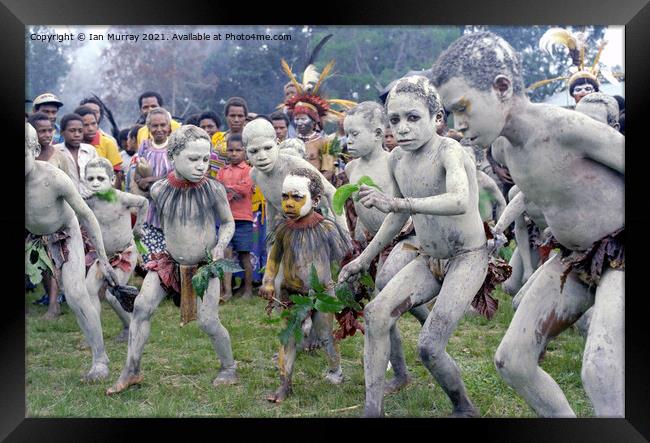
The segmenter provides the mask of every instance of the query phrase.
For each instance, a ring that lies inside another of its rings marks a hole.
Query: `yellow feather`
[[[561,44],[571,50],[575,50],[578,45],[576,38],[568,30],[561,28],[551,28],[545,32],[543,36],[540,38],[539,45],[542,50],[544,50],[550,54],[551,52],[549,45],[551,49],[554,44]]]
[[[553,82],[559,80],[565,80],[569,78],[565,77],[561,76],[562,77],[557,77],[555,78],[542,80],[534,83],[532,85],[528,86],[527,90],[533,90],[537,88]]]
[[[303,94],[303,89],[302,87],[295,77],[286,61],[283,59],[281,59],[281,65],[283,70],[287,75],[292,83],[296,87],[298,94]]]
[[[597,53],[592,66],[592,72],[595,72],[595,70],[599,61],[599,59],[601,55],[603,50],[607,43],[607,41],[603,41],[600,46]]]
[[[333,69],[335,62],[334,60],[331,60],[324,68],[313,90],[313,94],[316,94],[318,90],[322,83],[329,74],[332,69]]]
[[[340,99],[329,99],[328,102],[339,105],[347,109],[349,109],[357,105],[359,103],[350,100]]]

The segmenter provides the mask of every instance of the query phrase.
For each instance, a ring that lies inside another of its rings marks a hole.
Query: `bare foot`
[[[285,399],[292,393],[292,389],[290,385],[283,384],[279,387],[277,391],[267,396],[267,401],[278,404],[280,403]]]
[[[396,393],[411,383],[411,377],[407,375],[406,377],[395,377],[385,384],[384,389],[384,395],[390,395]]]
[[[220,304],[226,303],[228,301],[232,298],[232,293],[224,293],[220,298]]]
[[[230,385],[238,383],[238,377],[235,368],[230,369],[225,369],[221,370],[217,376],[213,381],[213,386],[218,387],[222,385]]]
[[[242,293],[241,298],[245,300],[249,300],[252,299],[253,295],[252,293],[252,289],[247,289],[249,290],[246,290]]]
[[[341,367],[338,368],[338,369],[334,371],[328,370],[328,371],[325,377],[327,381],[335,385],[340,385],[343,381],[343,375]]]
[[[143,374],[138,374],[134,375],[124,378],[120,377],[120,378],[114,385],[107,389],[106,394],[111,395],[119,393],[125,390],[132,385],[136,385],[142,383],[143,379]]]
[[[129,328],[127,327],[121,331],[119,335],[115,337],[115,342],[118,343],[123,343],[128,341],[129,335]]]
[[[473,418],[478,417],[480,416],[479,412],[475,407],[471,406],[472,407],[468,407],[461,409],[455,409],[449,417],[450,418]]]
[[[42,316],[43,319],[48,320],[52,320],[56,319],[62,314],[60,306],[58,302],[54,302],[56,303],[51,303],[49,304],[47,312]]]
[[[108,366],[104,363],[96,363],[90,370],[87,374],[82,377],[82,382],[87,383],[92,383],[103,380],[107,378],[109,374],[109,370]]]

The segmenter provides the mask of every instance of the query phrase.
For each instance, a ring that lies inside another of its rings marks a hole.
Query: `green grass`
[[[299,354],[295,365],[293,395],[280,405],[269,404],[264,397],[278,386],[277,370],[271,356],[277,352],[279,325],[263,322],[265,301],[258,298],[246,301],[237,298],[220,307],[220,316],[231,337],[233,352],[238,365],[240,384],[214,389],[211,384],[220,366],[207,336],[200,331],[196,321],[180,329],[180,312],[169,299],[164,300],[154,315],[149,339],[145,347],[142,362],[143,384],[114,397],[107,397],[104,392],[117,378],[124,364],[128,345],[114,343],[122,325],[107,303],[102,303],[102,324],[111,373],[107,381],[92,385],[81,384],[80,378],[90,365],[90,351],[78,348],[83,338],[74,316],[67,305],[63,305],[64,314],[57,320],[48,322],[40,318],[47,308],[31,304],[43,293],[41,288],[26,295],[29,312],[26,317],[26,389],[27,417],[356,417],[362,413],[364,397],[363,357],[363,336],[358,334],[343,341],[340,348],[345,381],[341,386],[330,385],[324,378],[326,360],[322,351]],[[526,404],[497,374],[492,361],[495,351],[513,314],[509,296],[498,291],[499,311],[492,321],[468,314],[460,323],[448,346],[448,351],[459,365],[470,396],[484,417],[536,417]],[[386,416],[445,417],[451,412],[451,403],[418,358],[416,348],[420,325],[412,316],[406,315],[399,322],[406,358],[414,382],[398,393],[385,398]],[[573,329],[569,329],[549,345],[542,367],[556,379],[578,417],[593,416],[593,410],[582,388],[580,373],[583,340]]]

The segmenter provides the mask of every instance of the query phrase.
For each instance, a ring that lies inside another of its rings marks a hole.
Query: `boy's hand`
[[[347,264],[341,269],[339,273],[338,282],[341,283],[352,279],[361,272],[368,267],[362,259],[359,257]]]
[[[142,226],[137,226],[136,224],[133,229],[133,233],[135,238],[141,239],[145,236]]]
[[[270,284],[266,284],[259,288],[259,295],[263,298],[267,300],[272,300],[274,297],[275,293],[275,289],[273,284],[272,283]]]
[[[359,190],[360,203],[367,208],[375,207],[380,211],[384,213],[392,212],[394,207],[393,198],[381,192],[366,185],[362,185]]]
[[[118,277],[114,270],[108,261],[109,260],[105,260],[99,259],[99,266],[106,280],[111,287],[118,285],[119,281]]]
[[[224,248],[223,248],[218,244],[213,248],[212,253],[213,262],[224,258]]]

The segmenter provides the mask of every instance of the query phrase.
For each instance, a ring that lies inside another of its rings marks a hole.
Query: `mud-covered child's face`
[[[438,89],[445,107],[453,113],[455,129],[462,133],[464,138],[468,140],[470,144],[485,147],[489,146],[501,133],[505,125],[506,106],[498,97],[494,88],[489,91],[483,91],[471,86],[463,78],[455,77],[444,84]]]
[[[105,192],[109,190],[112,186],[111,178],[110,177],[105,169],[101,167],[89,167],[86,171],[85,180],[90,190],[95,193],[100,192]]]
[[[314,205],[309,188],[310,181],[307,177],[288,175],[283,182],[282,191],[282,208],[285,216],[291,219],[299,219],[309,214]]]
[[[278,158],[279,150],[275,139],[263,137],[258,137],[249,142],[246,147],[246,151],[248,159],[251,165],[263,172],[268,173],[273,169]]]
[[[210,141],[203,139],[189,141],[183,150],[173,156],[173,161],[176,174],[191,182],[199,182],[204,176],[208,168],[210,153]]]
[[[381,136],[371,129],[371,123],[367,122],[361,114],[354,114],[345,117],[344,124],[348,153],[354,158],[364,157],[376,148],[381,141]]]
[[[403,149],[409,151],[415,151],[431,140],[435,133],[435,120],[430,114],[428,107],[424,104],[423,100],[411,93],[398,93],[388,101],[387,110],[389,122],[397,143]]]

